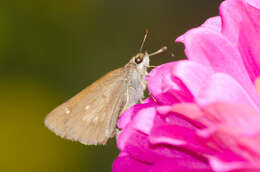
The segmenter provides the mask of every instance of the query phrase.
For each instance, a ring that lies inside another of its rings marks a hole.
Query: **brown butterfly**
[[[70,99],[56,108],[48,114],[45,120],[45,124],[47,127],[58,135],[64,138],[80,142],[87,145],[105,144],[109,139],[115,135],[117,119],[120,114],[126,109],[142,100],[144,96],[144,91],[146,88],[146,82],[145,78],[147,74],[147,69],[149,66],[149,57],[162,52],[168,48],[164,47],[153,53],[149,54],[146,52],[142,53],[142,48],[148,34],[146,31],[139,53],[133,57],[131,59],[126,65],[118,69],[111,71]]]

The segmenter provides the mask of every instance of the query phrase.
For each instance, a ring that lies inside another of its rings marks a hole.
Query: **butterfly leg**
[[[158,103],[154,96],[151,95],[152,98],[155,103]]]
[[[126,102],[124,107],[122,111],[123,112],[131,106],[134,105],[133,102],[130,101],[130,96],[129,89],[132,89],[137,90],[133,87],[129,86],[127,89],[126,94]],[[136,101],[135,103],[137,103]]]
[[[116,128],[115,131],[115,135],[116,139],[117,139],[121,132],[122,131],[118,128]]]

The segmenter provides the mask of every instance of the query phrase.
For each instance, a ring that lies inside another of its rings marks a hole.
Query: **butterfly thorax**
[[[142,54],[144,53],[138,53],[137,55],[132,58],[129,62],[129,63],[124,66],[124,69],[126,73],[125,75],[126,77],[127,93],[129,98],[127,106],[129,107],[139,102],[144,98],[144,91],[146,88],[147,83],[146,82],[145,78],[147,74],[147,66],[149,66],[149,57],[148,53]]]

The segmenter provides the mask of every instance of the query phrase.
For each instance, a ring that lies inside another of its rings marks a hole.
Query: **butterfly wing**
[[[118,116],[123,110],[127,103],[127,91],[125,77],[125,73],[122,67],[109,73],[85,89],[75,96],[70,99],[66,102],[58,107],[48,114],[45,121],[46,126],[57,134],[68,139],[75,140],[87,145],[96,144],[105,144],[110,137],[113,137],[115,129]]]

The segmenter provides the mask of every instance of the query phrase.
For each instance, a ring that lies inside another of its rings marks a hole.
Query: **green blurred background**
[[[0,91],[1,95],[0,104],[1,119],[0,166],[0,172],[47,172],[74,172],[111,171],[111,164],[119,152],[115,144],[115,139],[111,139],[107,146],[85,146],[79,143],[64,140],[54,134],[44,126],[43,122],[47,113],[107,72],[128,62],[129,58],[137,53],[146,28],[150,30],[149,38],[144,47],[150,52],[167,45],[170,49],[165,53],[151,58],[153,66],[184,57],[183,45],[174,43],[175,38],[190,28],[200,25],[206,18],[217,15],[218,11],[219,0],[130,0],[126,1],[120,0],[109,1],[101,0],[9,0],[1,1],[0,12]],[[173,58],[170,53],[176,54]]]

